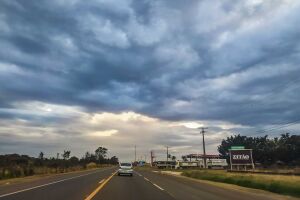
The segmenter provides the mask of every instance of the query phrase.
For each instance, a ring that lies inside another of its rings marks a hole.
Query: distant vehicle
[[[157,161],[153,163],[157,168],[161,169],[165,168],[169,168],[171,169],[175,168],[176,164],[176,161]]]
[[[147,163],[144,161],[139,161],[137,165],[137,166],[141,167],[145,165]]]
[[[176,161],[175,169],[180,169],[197,168],[204,168],[204,160],[202,159],[200,159],[196,161]],[[228,165],[226,159],[208,159],[206,160],[207,166],[207,168],[212,169],[223,169],[227,168]]]
[[[194,168],[199,168],[199,162],[197,161],[176,161],[176,164],[175,169],[179,169]]]
[[[207,160],[207,167],[211,169],[223,169],[227,168],[228,165],[226,159],[211,159]]]
[[[133,176],[133,167],[131,163],[120,163],[119,166],[118,173],[119,177],[121,175],[128,175]]]

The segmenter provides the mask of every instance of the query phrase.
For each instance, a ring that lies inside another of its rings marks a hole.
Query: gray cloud
[[[72,121],[72,117],[56,116],[41,116],[29,111],[24,113],[20,105],[41,102],[46,104],[78,107],[87,114],[106,112],[118,113],[131,111],[163,120],[174,121],[222,121],[233,124],[239,124],[256,129],[289,122],[299,118],[299,93],[300,57],[299,28],[298,24],[300,4],[292,0],[236,1],[221,1],[209,0],[184,2],[180,0],[172,1],[139,1],[135,0],[121,1],[92,1],[86,2],[77,0],[55,1],[29,1],[5,0],[0,2],[0,118],[10,120],[28,120],[35,124],[42,124],[46,121],[59,125],[68,121]],[[188,142],[177,135],[171,142],[175,146],[185,146]],[[168,142],[167,135],[162,135],[157,140]]]

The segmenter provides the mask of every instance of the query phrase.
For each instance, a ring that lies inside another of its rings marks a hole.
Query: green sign
[[[241,150],[246,148],[243,146],[231,146],[231,148],[229,149],[234,150]]]

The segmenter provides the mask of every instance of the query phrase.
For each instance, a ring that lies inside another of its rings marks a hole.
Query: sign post
[[[240,146],[236,146],[229,149],[230,161],[231,169],[232,171],[234,166],[236,166],[238,169],[239,171],[240,166],[244,166],[244,169],[246,169],[246,166],[251,166],[253,170],[254,168],[255,170],[254,161],[253,163],[252,149],[245,149],[244,147]]]

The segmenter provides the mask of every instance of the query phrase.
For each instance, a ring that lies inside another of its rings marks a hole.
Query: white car
[[[119,166],[118,173],[119,177],[121,175],[128,175],[133,176],[133,167],[131,163],[120,163]]]

